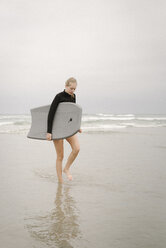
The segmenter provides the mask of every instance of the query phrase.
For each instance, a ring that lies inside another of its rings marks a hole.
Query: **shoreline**
[[[72,181],[68,181],[64,174],[64,184],[58,185],[56,170],[56,154],[53,142],[30,139],[24,134],[0,134],[1,140],[1,169],[0,178],[1,182],[0,193],[1,199],[0,224],[1,230],[0,237],[2,246],[6,248],[19,247],[29,248],[70,247],[86,248],[91,247],[102,248],[114,247],[118,248],[165,247],[166,239],[165,235],[166,225],[165,209],[166,203],[165,193],[166,189],[166,151],[165,128],[130,128],[132,129],[109,133],[78,133],[81,149],[76,159],[71,166]],[[63,167],[71,150],[70,146],[65,140]]]

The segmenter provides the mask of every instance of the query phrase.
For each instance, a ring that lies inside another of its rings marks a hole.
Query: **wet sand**
[[[102,248],[165,248],[166,242],[166,128],[130,128],[110,133],[78,133],[81,149],[71,168],[71,172],[73,176],[73,181],[68,181],[64,173],[64,184],[58,184],[55,165],[56,161],[56,152],[52,141],[41,141],[27,138],[26,135],[6,134],[0,134],[1,144],[0,150],[1,154],[0,193],[1,200],[0,205],[0,243],[3,248],[30,248],[45,248],[50,247],[57,248]],[[64,165],[71,150],[69,144],[64,140]]]

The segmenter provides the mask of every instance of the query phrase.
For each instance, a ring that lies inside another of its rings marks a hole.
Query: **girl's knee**
[[[62,154],[58,154],[57,156],[57,160],[58,160],[62,161],[64,157],[64,155]]]
[[[80,147],[77,147],[73,149],[73,153],[76,154],[78,154],[80,150]]]

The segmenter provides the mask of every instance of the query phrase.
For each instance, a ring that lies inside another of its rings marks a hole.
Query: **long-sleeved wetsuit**
[[[72,102],[76,103],[76,95],[72,96],[65,91],[65,88],[64,91],[61,92],[56,95],[50,106],[49,113],[48,111],[47,126],[47,133],[52,133],[52,128],[54,116],[59,103],[62,102]]]

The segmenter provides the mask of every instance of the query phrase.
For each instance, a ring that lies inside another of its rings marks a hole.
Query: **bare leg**
[[[72,151],[69,156],[64,169],[63,170],[64,174],[65,172],[69,180],[72,180],[72,176],[69,171],[69,169],[71,165],[77,156],[80,150],[80,147],[78,139],[77,134],[76,134],[68,138],[66,138],[66,139],[71,146],[72,150]]]
[[[57,172],[58,180],[60,183],[63,183],[62,176],[62,162],[64,155],[63,143],[63,139],[59,139],[61,140],[53,140],[57,155],[56,164],[56,168]]]

